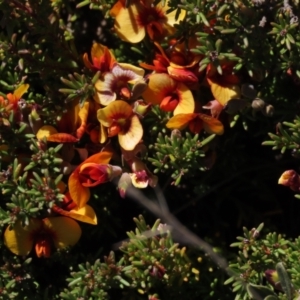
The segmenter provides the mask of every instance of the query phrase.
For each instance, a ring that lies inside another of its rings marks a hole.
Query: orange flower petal
[[[198,114],[200,119],[203,120],[203,127],[206,132],[210,134],[215,134],[222,135],[224,132],[224,127],[222,123],[219,120],[207,115],[203,114],[199,113],[201,114]]]
[[[145,91],[142,95],[144,99],[147,103],[151,103],[155,105],[160,104],[163,99],[170,93],[176,89],[176,83],[168,74],[162,73],[157,73],[149,76],[149,80],[147,89]]]
[[[56,133],[47,137],[47,141],[51,142],[64,143],[74,143],[78,141],[78,139],[71,135],[67,133]]]
[[[4,243],[8,248],[10,251],[17,255],[21,255],[24,256],[29,254],[33,246],[32,232],[42,227],[42,221],[37,219],[31,219],[28,226],[23,227],[20,221],[17,221],[13,227],[9,226],[6,229],[4,235]]]
[[[179,102],[174,111],[174,115],[182,114],[193,113],[195,108],[195,104],[194,99],[192,93],[185,84],[181,83],[179,83],[177,87],[177,91],[179,98]]]
[[[172,129],[177,129],[181,130],[185,128],[191,120],[195,119],[195,118],[199,115],[195,113],[191,113],[187,114],[178,114],[174,116],[167,122],[166,127]]]
[[[129,129],[125,133],[121,132],[118,134],[118,138],[120,146],[124,149],[128,151],[134,149],[137,144],[141,141],[143,134],[143,129],[139,119],[138,116],[134,115],[131,119],[131,121]]]
[[[169,74],[173,79],[184,82],[198,82],[198,78],[192,71],[182,68],[175,67],[171,65],[167,69]]]
[[[23,84],[15,90],[13,94],[17,99],[20,99],[24,93],[26,93],[29,87],[29,84]]]
[[[73,220],[70,218],[62,216],[63,217],[51,217],[44,219],[43,218],[43,222],[44,226],[54,232],[55,234],[53,241],[56,248],[61,249],[63,249],[69,246],[72,246],[76,244],[80,238],[81,234],[81,229],[77,222]]]
[[[111,126],[114,121],[119,117],[121,116],[126,119],[130,118],[132,114],[132,107],[126,102],[121,100],[117,100],[113,102],[112,102],[107,106],[104,108],[98,110],[97,113],[97,117],[99,121],[103,126],[107,127]]]
[[[79,169],[77,168],[69,177],[68,184],[69,190],[71,197],[76,204],[79,208],[83,207],[88,201],[90,197],[90,191],[88,187],[81,186],[79,174]]]
[[[83,60],[85,67],[87,67],[89,69],[93,69],[93,66],[90,61],[88,57],[88,55],[89,54],[85,53],[83,55]]]
[[[116,17],[115,18],[114,28],[119,37],[125,41],[132,43],[137,43],[141,41],[145,36],[146,31],[144,27],[139,24],[138,20],[139,12],[143,9],[142,5],[137,2],[133,1],[133,3],[126,8],[119,0],[113,7],[110,12],[112,17]]]
[[[80,106],[80,109],[78,113],[78,116],[81,122],[80,126],[76,131],[76,135],[79,140],[83,135],[85,131],[86,128],[88,115],[91,101],[89,99],[87,102],[86,100],[81,108]]]

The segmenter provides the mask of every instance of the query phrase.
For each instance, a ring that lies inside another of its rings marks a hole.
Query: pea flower
[[[155,71],[157,73],[168,73],[170,77],[176,80],[186,83],[193,83],[198,82],[198,66],[196,66],[199,62],[201,58],[201,55],[196,55],[186,49],[185,43],[177,43],[176,41],[172,41],[172,44],[166,52],[156,41],[154,44],[161,53],[156,53],[155,58],[153,61],[153,66],[145,63],[140,63],[140,66],[146,69]],[[189,44],[189,48],[194,48],[196,45],[194,39],[190,39]]]
[[[147,167],[140,159],[136,158],[135,158],[127,162],[130,165],[132,173],[129,173],[130,176],[132,181],[133,186],[137,188],[146,188],[149,184],[149,186],[154,187],[157,185],[158,180],[157,176],[153,175]]]
[[[149,103],[156,105],[160,105],[160,108],[165,111],[173,111],[174,115],[185,113],[190,113],[194,112],[195,106],[194,99],[192,93],[186,85],[171,78],[168,74],[161,73],[150,74],[149,79],[148,86],[143,95],[144,100]]]
[[[95,43],[92,45],[91,52],[91,63],[86,52],[83,56],[83,61],[86,67],[94,71],[101,71],[101,73],[107,72],[111,70],[116,61],[116,60],[112,52],[105,46],[99,43]]]
[[[131,98],[131,91],[128,84],[133,84],[139,81],[143,80],[144,70],[129,64],[115,64],[110,72],[106,72],[103,77],[95,83],[95,87],[97,92],[94,98],[96,102],[102,105],[106,106],[113,101],[117,99],[117,95],[121,99],[127,100]]]
[[[155,7],[152,0],[134,0],[130,1],[130,5],[126,8],[125,0],[119,0],[112,8],[110,12],[111,16],[115,18],[114,28],[119,37],[125,41],[132,43],[137,43],[143,40],[147,32],[151,40],[157,39],[174,32],[173,24],[177,24],[185,18],[186,11],[182,9],[177,19],[175,18],[177,11],[175,10],[168,13],[166,12],[171,8],[167,5],[169,1],[165,1],[164,5],[160,1]]]
[[[90,197],[90,192],[89,187],[93,187],[100,184],[110,181],[114,177],[115,173],[120,173],[119,169],[115,170],[112,165],[108,165],[108,163],[112,157],[112,153],[108,151],[104,151],[93,155],[88,158],[77,167],[72,173],[69,177],[68,184],[70,195],[72,199],[75,203],[79,209],[84,207],[88,201]]]
[[[7,227],[4,234],[4,242],[10,251],[17,255],[25,256],[28,255],[34,246],[37,257],[50,257],[53,246],[58,249],[63,249],[69,246],[75,245],[78,241],[81,235],[81,229],[77,222],[67,217],[61,216],[63,217],[51,217],[43,219],[31,219],[28,224],[23,227],[20,221],[17,221],[12,228],[12,226]]]
[[[223,125],[219,120],[207,115],[200,113],[192,113],[188,114],[179,114],[174,116],[167,122],[166,127],[172,129],[177,129],[181,130],[188,126],[191,132],[197,134],[195,133],[199,133],[204,129],[207,133],[211,134],[215,134],[222,135],[224,131],[224,129]]]
[[[97,115],[99,122],[106,127],[108,127],[108,136],[112,137],[118,135],[118,140],[121,147],[126,150],[133,150],[137,144],[141,141],[143,134],[143,129],[139,119],[137,115],[133,111],[132,107],[126,102],[121,100],[116,100],[104,108],[98,110]]]
[[[300,177],[298,173],[296,171],[292,170],[287,170],[281,175],[278,181],[278,185],[279,184],[290,187],[291,190],[296,191],[296,192],[300,190]]]

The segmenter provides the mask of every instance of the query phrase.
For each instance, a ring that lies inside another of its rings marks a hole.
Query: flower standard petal
[[[168,74],[162,73],[156,73],[149,76],[149,80],[147,89],[145,91],[142,96],[146,102],[151,103],[155,105],[160,104],[163,99],[170,93],[176,89],[176,83]]]
[[[59,249],[63,249],[69,246],[71,246],[75,245],[78,241],[81,235],[81,229],[77,222],[73,220],[70,218],[62,216],[63,217],[51,217],[44,219],[43,218],[43,223],[44,227],[53,232],[54,232],[53,240],[55,247]]]
[[[177,129],[181,130],[185,128],[188,124],[191,121],[196,118],[198,114],[194,113],[191,113],[187,114],[179,114],[174,116],[167,122],[166,127],[172,129]]]
[[[42,221],[37,219],[30,219],[29,224],[23,227],[20,221],[17,221],[13,227],[9,226],[6,229],[4,235],[4,243],[8,248],[12,252],[17,255],[21,255],[24,256],[29,254],[32,249],[34,241],[33,236],[34,231],[38,230],[42,225]]]
[[[174,115],[182,114],[193,113],[195,108],[195,104],[193,96],[191,92],[185,84],[181,83],[179,83],[177,87],[177,92],[179,100],[178,104],[175,109],[174,111]]]
[[[132,1],[133,3],[126,8],[121,1],[118,1],[113,7],[110,12],[112,17],[116,17],[115,18],[114,28],[119,37],[125,41],[132,43],[137,43],[141,41],[145,36],[146,32],[145,27],[140,24],[138,20],[139,13],[143,10],[143,6],[137,1]]]
[[[137,144],[141,141],[143,134],[143,129],[139,119],[137,115],[133,115],[130,121],[130,125],[126,131],[122,131],[118,134],[118,138],[120,146],[124,149],[128,151],[134,149]]]
[[[104,108],[98,110],[97,113],[97,117],[100,123],[104,125],[105,127],[109,127],[114,123],[112,122],[116,122],[120,119],[128,119],[132,116],[133,112],[132,113],[132,108],[127,102],[120,100],[116,100]]]

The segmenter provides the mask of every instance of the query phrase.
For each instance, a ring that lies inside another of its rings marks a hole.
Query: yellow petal
[[[20,221],[16,222],[13,228],[10,226],[7,227],[4,234],[4,244],[8,247],[10,251],[17,255],[19,255],[23,256],[28,255],[31,250],[33,246],[33,243],[32,234],[34,231],[39,229],[42,225],[42,221],[37,219],[31,219],[28,226],[23,227]]]
[[[181,130],[185,128],[191,120],[192,120],[197,117],[197,114],[193,113],[188,113],[190,114],[179,114],[175,116],[174,116],[167,122],[166,127],[172,129],[177,129]]]
[[[87,205],[85,205],[85,206],[79,209],[73,210],[70,211],[70,217],[79,221],[95,225],[97,224],[97,218],[96,214],[94,210],[91,206]]]
[[[44,226],[54,232],[54,236],[53,240],[55,247],[59,249],[63,249],[69,246],[71,246],[75,245],[78,241],[81,235],[81,229],[77,222],[73,220],[70,218],[62,216],[63,217],[51,217],[44,219],[43,218],[43,222]]]
[[[97,113],[97,117],[99,121],[103,126],[107,127],[111,126],[114,121],[121,115],[123,119],[124,118],[130,118],[132,114],[132,107],[126,102],[121,100],[117,100],[113,102],[112,102],[107,106],[104,108],[98,110]]]
[[[144,99],[147,103],[151,103],[155,105],[160,104],[163,99],[174,90],[176,89],[176,83],[168,74],[162,73],[157,73],[149,76],[149,80],[147,89],[145,91],[142,95]]]
[[[85,66],[89,69],[93,69],[93,66],[90,62],[89,57],[88,59],[88,55],[89,54],[85,53],[83,55],[83,61]]]
[[[14,93],[13,93],[16,98],[20,99],[24,93],[26,93],[29,87],[29,84],[23,84],[15,90]]]
[[[107,47],[99,43],[93,43],[91,50],[91,56],[92,58],[96,57],[97,58],[101,57],[104,53],[104,49],[107,48]]]
[[[41,127],[38,131],[36,135],[37,139],[42,140],[44,137],[47,138],[51,135],[57,133],[57,131],[53,126],[47,125],[45,125]]]
[[[193,113],[195,108],[195,104],[193,96],[191,92],[185,84],[181,83],[179,83],[177,87],[177,91],[179,98],[179,102],[175,109],[173,113],[175,115],[182,114]]]
[[[132,43],[137,43],[141,41],[145,36],[145,28],[139,24],[138,19],[139,12],[143,10],[142,5],[137,2],[133,1],[133,3],[127,8],[121,5],[119,0],[112,9],[111,14],[115,19],[114,27],[115,31],[119,37],[125,41]]]
[[[176,18],[177,9],[174,10],[170,12],[171,13],[166,14],[167,19],[167,23],[172,26],[175,24],[177,24],[184,19],[186,15],[186,11],[183,9],[180,10],[180,13],[177,19]],[[164,12],[168,12],[166,11],[170,8],[168,5],[169,1],[166,1],[164,4],[164,6],[162,6],[162,0],[156,7],[160,8]]]
[[[107,129],[100,123],[99,139],[99,143],[102,144],[106,142],[108,134],[107,131]]]
[[[130,64],[124,63],[119,63],[119,66],[124,69],[126,70],[130,70],[135,73],[135,74],[140,76],[143,77],[144,77],[145,71],[144,69],[140,68]],[[134,81],[139,80],[141,79],[137,79]],[[133,83],[131,82],[129,81],[129,83]]]
[[[56,208],[56,212],[62,215],[72,218],[76,220],[94,225],[98,224],[97,223],[97,217],[94,210],[91,206],[87,205],[83,206],[85,207],[74,209],[73,209],[69,211],[64,210],[58,207]]]
[[[141,141],[143,134],[143,129],[138,117],[139,116],[134,115],[131,119],[131,122],[130,127],[126,133],[119,132],[118,137],[118,138],[120,146],[124,149],[130,151],[128,150],[133,150],[137,144]]]
[[[239,86],[234,84],[223,86],[220,85],[216,83],[212,82],[210,86],[211,90],[212,93],[215,99],[224,106],[230,99],[233,99],[240,98],[241,94],[240,88]]]

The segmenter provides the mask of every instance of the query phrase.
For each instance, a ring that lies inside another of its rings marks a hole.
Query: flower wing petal
[[[199,118],[203,120],[203,127],[206,132],[211,134],[215,134],[222,135],[224,132],[224,127],[222,123],[219,120],[207,115],[199,113]]]
[[[197,117],[197,114],[195,113],[191,113],[187,114],[178,114],[174,116],[167,122],[166,127],[172,129],[177,129],[181,130],[188,125],[188,123],[192,120]]]

